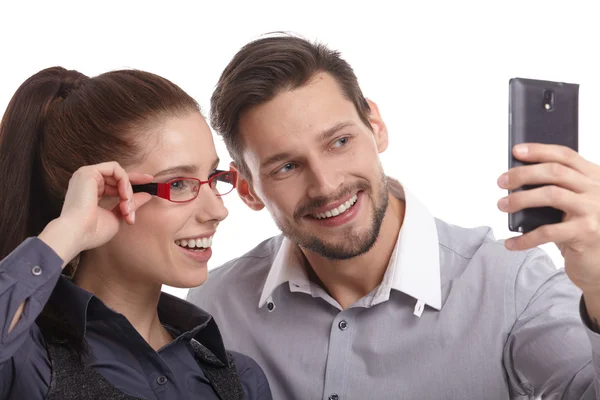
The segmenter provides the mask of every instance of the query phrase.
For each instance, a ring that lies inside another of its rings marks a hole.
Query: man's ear
[[[377,104],[371,100],[367,99],[371,112],[369,117],[369,121],[371,125],[379,154],[383,152],[388,148],[388,131],[386,126],[380,114]]]
[[[258,211],[265,207],[264,203],[261,201],[254,191],[251,184],[243,175],[240,171],[235,162],[231,162],[229,167],[233,170],[237,171],[237,177],[236,188],[239,195],[242,200],[247,206],[253,210]]]

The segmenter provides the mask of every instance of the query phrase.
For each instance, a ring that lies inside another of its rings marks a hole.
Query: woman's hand
[[[152,182],[153,176],[135,173],[129,174],[116,162],[107,162],[100,164],[85,166],[76,171],[70,180],[60,217],[48,224],[39,237],[54,250],[64,261],[63,267],[80,252],[100,246],[108,242],[117,233],[122,219],[132,225],[135,221],[135,211],[151,199],[151,195],[144,193],[133,193],[131,183],[142,184]],[[113,210],[108,210],[99,206],[99,200],[104,197],[113,197],[118,199],[118,203]]]

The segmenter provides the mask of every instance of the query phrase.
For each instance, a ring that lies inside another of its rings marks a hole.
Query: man
[[[567,212],[564,223],[545,227],[505,242],[495,240],[489,228],[464,229],[433,218],[426,209],[403,185],[385,175],[378,156],[388,145],[388,131],[375,103],[364,98],[351,67],[334,51],[293,36],[260,38],[241,49],[223,72],[212,98],[212,126],[222,135],[240,174],[237,191],[245,203],[255,211],[266,207],[284,235],[268,239],[247,254],[213,271],[206,285],[190,291],[189,300],[211,312],[223,328],[226,345],[254,357],[266,371],[276,400],[410,399],[599,398],[600,344],[597,320],[600,315],[600,168],[565,148],[535,144],[514,148],[516,158],[540,164],[510,170],[499,179],[500,188],[513,189],[526,184],[549,184],[534,190],[516,193],[499,201],[499,208],[506,213],[533,206],[554,206]],[[548,256],[535,247],[546,242],[556,242],[565,258],[566,270],[556,270]]]

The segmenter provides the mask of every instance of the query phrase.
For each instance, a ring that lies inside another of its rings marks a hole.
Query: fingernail
[[[515,146],[515,153],[519,154],[517,155],[522,155],[522,156],[527,154],[529,150],[527,145],[519,145]]]
[[[514,240],[510,239],[506,239],[508,240],[505,240],[505,246],[507,249],[511,249],[514,248]]]
[[[503,211],[506,210],[509,204],[509,202],[508,197],[503,197],[505,198],[501,198],[498,202],[498,205],[499,209]]]
[[[131,218],[132,224],[135,223],[135,211],[131,213]]]
[[[505,174],[501,175],[498,180],[498,185],[502,187],[506,187],[508,185],[509,181],[509,176],[506,172]]]
[[[128,200],[127,205],[127,212],[129,214],[127,215],[132,214],[132,204],[131,200]]]

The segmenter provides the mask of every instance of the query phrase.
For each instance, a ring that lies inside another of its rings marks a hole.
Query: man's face
[[[295,243],[326,258],[339,260],[355,257],[368,251],[376,241],[388,203],[388,191],[378,154],[387,147],[387,131],[373,103],[370,118],[372,129],[362,122],[352,102],[344,97],[336,81],[328,74],[322,73],[317,75],[306,85],[291,91],[284,91],[268,102],[252,108],[242,115],[239,127],[245,145],[244,158],[252,175],[251,183],[241,182],[239,191],[246,204],[256,209],[266,206],[282,233]]]

